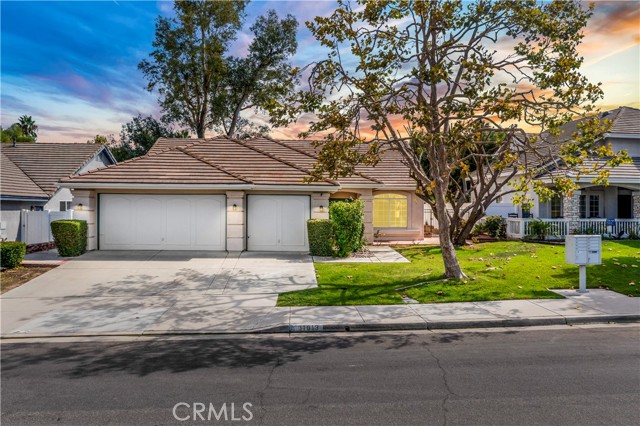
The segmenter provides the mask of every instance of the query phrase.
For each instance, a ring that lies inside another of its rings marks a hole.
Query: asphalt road
[[[2,343],[2,425],[106,425],[224,424],[225,414],[229,424],[298,425],[582,425],[635,425],[640,417],[640,328],[636,326],[616,327],[575,327],[497,331],[435,332],[236,337],[238,338],[189,338],[136,340]]]

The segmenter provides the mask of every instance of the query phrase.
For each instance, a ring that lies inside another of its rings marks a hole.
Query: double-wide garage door
[[[306,223],[310,216],[310,196],[286,195],[248,195],[247,220],[247,242],[248,250],[257,251],[308,251],[307,227]]]
[[[139,194],[101,194],[99,208],[99,249],[107,250],[225,250],[226,199],[224,195],[161,195]]]

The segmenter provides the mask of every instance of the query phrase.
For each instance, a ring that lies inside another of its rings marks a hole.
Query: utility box
[[[574,264],[579,266],[579,293],[586,293],[586,265],[601,264],[602,256],[602,243],[600,235],[567,235],[565,241],[565,261],[570,264]]]
[[[602,243],[600,235],[567,235],[565,241],[565,261],[570,264],[581,265],[586,265],[601,264],[602,254]]]

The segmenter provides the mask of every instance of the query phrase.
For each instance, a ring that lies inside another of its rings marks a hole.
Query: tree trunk
[[[200,139],[205,137],[205,131],[204,126],[200,125],[202,124],[197,124],[196,129],[197,138],[199,138]]]
[[[434,191],[435,199],[435,205],[437,212],[439,231],[439,236],[445,270],[445,278],[461,279],[466,277],[461,268],[459,263],[451,235],[451,223],[446,208],[446,204],[445,191],[436,186]]]

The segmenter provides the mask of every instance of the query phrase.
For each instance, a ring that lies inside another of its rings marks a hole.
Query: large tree
[[[455,244],[463,241],[489,205],[500,195],[510,191],[518,192],[517,200],[527,201],[523,194],[530,185],[543,197],[572,192],[576,185],[558,167],[573,167],[580,173],[586,173],[583,161],[589,155],[607,156],[609,166],[623,161],[624,155],[615,156],[610,147],[599,147],[598,138],[606,126],[598,120],[585,119],[572,134],[562,134],[562,124],[593,111],[593,103],[603,96],[599,85],[590,83],[579,71],[583,60],[578,51],[592,8],[577,0],[540,2],[535,0],[417,1],[382,1],[359,1],[356,8],[349,2],[341,1],[331,16],[317,18],[306,24],[315,37],[329,52],[328,58],[312,64],[308,87],[289,102],[274,106],[277,124],[288,124],[302,113],[315,113],[315,118],[303,136],[320,133],[325,137],[314,173],[318,177],[325,173],[335,177],[351,173],[357,163],[376,165],[386,149],[399,151],[416,182],[417,194],[432,207],[438,222],[446,277],[461,278],[465,276],[456,257]],[[531,136],[524,128],[535,129],[543,136]],[[549,180],[543,184],[538,178],[545,172]]]
[[[204,136],[206,130],[211,128],[214,123],[210,115],[211,99],[221,88],[225,67],[224,54],[229,44],[235,36],[242,23],[246,1],[176,1],[174,4],[175,18],[157,17],[155,38],[149,60],[143,60],[138,66],[148,80],[147,90],[152,91],[156,88],[160,95],[159,102],[167,118],[194,131],[200,139]]]
[[[289,65],[287,59],[295,53],[297,46],[296,37],[297,21],[290,15],[281,20],[274,11],[268,11],[264,16],[258,17],[250,29],[253,35],[246,57],[228,55],[229,46],[244,22],[244,11],[247,1],[233,2],[229,1],[211,2],[198,0],[175,2],[176,18],[158,18],[156,25],[156,34],[150,59],[140,62],[139,67],[147,79],[149,91],[158,90],[165,119],[194,131],[200,139],[205,136],[205,131],[214,129],[230,136],[264,133],[267,129],[241,116],[242,111],[253,110],[266,110],[269,104],[287,94],[295,87],[297,70]]]
[[[129,122],[123,125],[120,134],[120,139],[116,141],[113,136],[109,136],[108,139],[103,136],[96,136],[94,143],[103,143],[104,140],[109,140],[110,149],[117,161],[121,161],[140,156],[145,155],[153,145],[160,138],[189,138],[188,132],[183,130],[177,130],[172,127],[151,116],[142,116],[140,113]]]
[[[297,72],[288,62],[289,57],[295,54],[297,49],[296,35],[298,24],[297,20],[290,15],[281,20],[275,11],[270,10],[263,16],[258,17],[250,29],[253,34],[253,39],[249,46],[247,57],[229,57],[225,60],[227,65],[222,88],[217,94],[216,99],[212,106],[212,115],[218,128],[228,136],[240,136],[244,134],[265,133],[265,127],[254,130],[252,124],[240,115],[243,111],[264,108],[288,95],[295,89]]]
[[[37,140],[37,136],[38,126],[35,122],[31,116],[24,115],[20,116],[17,124],[22,131],[23,135],[28,136],[32,138],[34,142]]]

